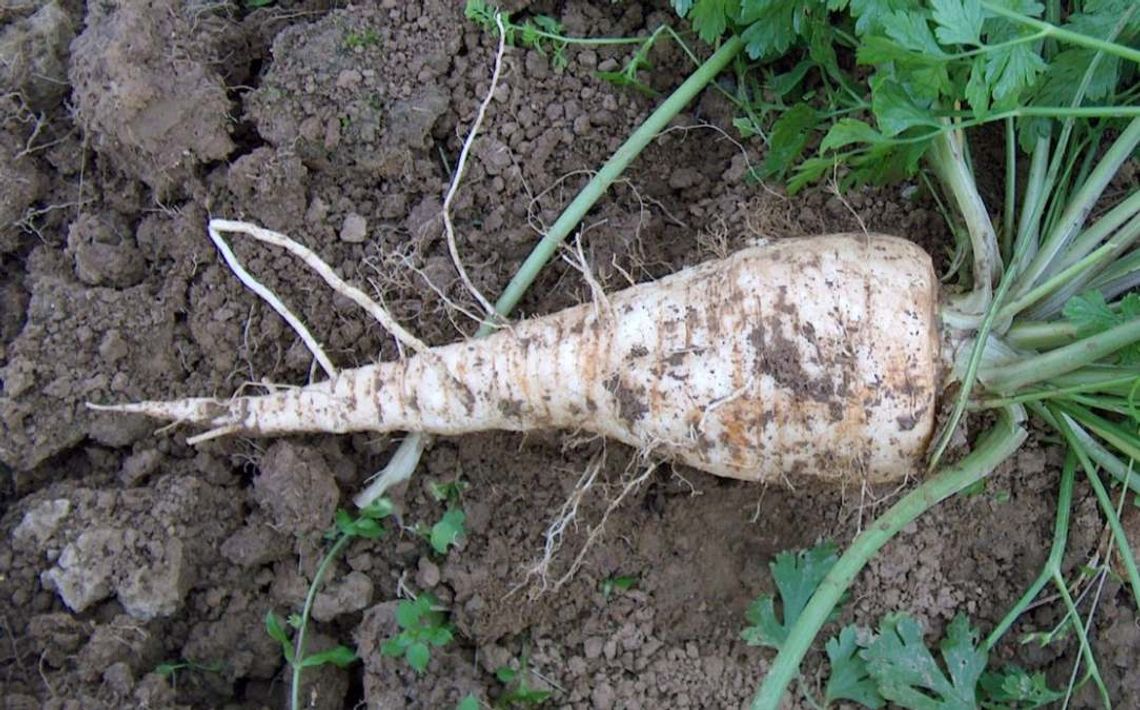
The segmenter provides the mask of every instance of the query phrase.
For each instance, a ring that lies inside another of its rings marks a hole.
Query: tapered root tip
[[[238,430],[240,426],[234,413],[228,402],[212,398],[191,398],[182,400],[166,401],[148,401],[109,405],[86,403],[87,408],[95,411],[134,414],[141,414],[155,419],[167,421],[173,424],[186,423],[209,426],[210,430],[187,440],[191,444],[225,435]]]

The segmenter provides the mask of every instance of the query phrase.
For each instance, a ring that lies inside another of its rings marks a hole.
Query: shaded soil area
[[[460,311],[474,307],[448,255],[440,209],[464,137],[489,86],[496,41],[464,20],[461,4],[448,0],[341,7],[321,0],[277,2],[267,7],[168,0],[14,0],[0,5],[0,467],[0,694],[10,708],[282,707],[290,683],[278,644],[264,632],[265,613],[292,614],[303,602],[333,516],[396,449],[397,437],[363,435],[255,440],[224,438],[189,447],[184,430],[159,431],[140,418],[93,412],[84,403],[231,394],[259,383],[302,384],[320,375],[298,336],[227,270],[204,232],[208,216],[247,220],[291,235],[384,303],[401,322],[433,345],[469,336],[478,326]],[[844,545],[898,492],[769,487],[718,479],[681,467],[661,466],[614,510],[574,574],[566,574],[608,507],[644,464],[627,448],[562,432],[468,436],[434,441],[416,477],[395,496],[400,520],[383,540],[356,540],[336,563],[318,600],[310,648],[357,647],[363,662],[306,672],[306,707],[448,708],[470,692],[491,704],[505,692],[495,670],[525,660],[529,685],[551,691],[552,708],[737,707],[746,705],[773,655],[739,640],[750,599],[774,587],[766,564],[776,552],[830,539]],[[734,139],[731,105],[709,90],[658,138],[587,218],[579,239],[588,264],[606,289],[655,278],[759,239],[866,229],[914,238],[945,265],[950,238],[939,211],[919,187],[837,194],[823,186],[793,198],[744,178],[765,153],[762,141]],[[546,227],[657,101],[594,76],[625,64],[628,49],[570,48],[562,70],[537,51],[511,48],[453,211],[460,251],[475,286],[499,294]],[[934,639],[958,611],[989,630],[1035,576],[1048,551],[1060,461],[1053,444],[1035,439],[980,492],[953,500],[907,528],[861,574],[840,620],[872,625],[885,613],[906,609],[921,619]],[[371,320],[285,253],[240,241],[233,246],[247,268],[299,315],[341,368],[398,356],[395,344]],[[1113,700],[1140,697],[1140,630],[1125,592],[1111,579],[1101,591],[1092,634]],[[435,652],[424,675],[378,650],[396,632],[396,599],[429,590],[448,610],[457,640]],[[553,15],[574,35],[638,35],[675,20],[667,4],[514,2],[511,9]],[[1075,642],[1018,646],[1020,635],[1057,625],[1062,607],[1050,599],[1025,616],[994,655],[1046,672],[1062,686],[1075,660]],[[590,299],[590,287],[574,267],[556,259],[522,301],[520,315],[545,313]],[[462,481],[468,533],[444,556],[415,531],[444,513],[429,484]],[[1105,551],[1102,523],[1090,492],[1079,487],[1065,569],[1071,572]],[[533,574],[550,525],[584,473],[598,473],[545,576]],[[692,66],[678,46],[663,41],[652,51],[648,84],[667,93]],[[820,692],[823,646],[810,654],[798,695]],[[1125,524],[1140,531],[1139,511],[1129,507]],[[1096,706],[1095,695],[1080,691],[1077,706]],[[629,577],[633,587],[615,589],[605,581]]]

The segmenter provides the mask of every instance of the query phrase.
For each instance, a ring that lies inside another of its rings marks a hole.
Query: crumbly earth
[[[298,611],[320,557],[331,517],[394,450],[394,438],[364,436],[214,441],[190,448],[182,431],[155,432],[150,422],[90,412],[83,403],[232,393],[251,383],[302,384],[317,371],[297,336],[224,267],[204,232],[207,215],[252,220],[306,242],[347,278],[377,294],[400,320],[431,344],[454,341],[477,327],[455,307],[472,304],[447,256],[439,210],[462,140],[489,85],[495,41],[465,21],[457,1],[378,2],[337,9],[324,0],[281,0],[273,4],[160,0],[15,0],[0,4],[0,381],[0,693],[11,708],[282,707],[289,679],[277,644],[264,633],[264,614]],[[316,605],[311,651],[348,643],[363,662],[306,672],[303,696],[311,707],[448,708],[470,692],[491,704],[504,693],[494,670],[526,660],[528,685],[553,691],[549,706],[583,708],[744,706],[773,656],[738,639],[750,599],[774,588],[766,564],[776,552],[830,538],[843,545],[892,499],[893,491],[790,489],[716,479],[681,467],[660,467],[616,508],[574,574],[566,575],[609,505],[644,465],[629,449],[563,432],[471,435],[434,442],[414,480],[396,495],[400,521],[383,540],[354,542],[334,565]],[[711,90],[676,120],[591,213],[579,239],[591,269],[607,289],[659,276],[757,239],[865,229],[912,237],[945,264],[949,237],[936,208],[918,189],[835,193],[824,186],[794,198],[744,180],[764,145],[730,139],[731,107]],[[491,296],[502,290],[544,228],[656,101],[594,77],[625,62],[627,49],[570,49],[562,71],[536,51],[512,49],[453,210],[460,250],[475,286]],[[839,620],[872,625],[886,612],[909,610],[935,638],[958,611],[990,630],[1037,572],[1049,546],[1059,462],[1054,446],[1035,438],[979,492],[950,501],[906,529],[862,573]],[[240,242],[234,246],[245,265],[298,312],[340,367],[396,356],[392,339],[285,254]],[[1101,591],[1092,635],[1113,700],[1140,697],[1137,619],[1126,592],[1111,578]],[[428,590],[448,609],[457,640],[434,652],[426,675],[378,652],[395,628],[395,599]],[[554,15],[576,35],[635,35],[674,20],[666,3],[542,2],[510,2],[510,8]],[[1023,617],[993,656],[1047,672],[1053,686],[1063,685],[1076,656],[1071,638],[1041,647],[1015,641],[1060,621],[1059,604],[1050,599]],[[462,481],[468,534],[447,555],[437,555],[416,529],[442,516],[428,483]],[[518,310],[542,314],[590,298],[582,274],[560,260],[546,268]],[[1065,568],[1070,577],[1105,548],[1095,500],[1079,486]],[[548,528],[582,474],[599,469],[545,574],[535,572]],[[680,49],[664,42],[652,52],[648,84],[666,93],[690,66]],[[821,645],[810,656],[791,707],[808,707],[802,693],[818,694],[825,670]],[[1128,506],[1125,523],[1139,544],[1140,514]],[[633,588],[604,591],[615,577],[635,577]],[[1095,696],[1082,689],[1076,707],[1097,706]]]

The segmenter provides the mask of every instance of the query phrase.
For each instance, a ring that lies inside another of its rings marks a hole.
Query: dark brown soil
[[[249,382],[304,383],[316,373],[305,347],[276,314],[232,277],[204,232],[208,215],[251,220],[304,241],[348,279],[375,292],[401,321],[430,343],[451,342],[476,328],[443,300],[469,301],[447,256],[439,215],[450,172],[490,77],[495,42],[463,19],[461,2],[386,0],[338,10],[323,0],[285,0],[254,10],[229,2],[14,0],[0,4],[0,466],[3,473],[0,560],[0,694],[10,708],[282,707],[289,682],[279,648],[264,632],[264,614],[298,611],[322,551],[322,532],[397,444],[387,437],[295,437],[279,441],[223,439],[190,448],[182,430],[157,432],[148,420],[90,412],[83,403],[233,393]],[[637,463],[630,450],[557,433],[479,435],[436,441],[411,484],[397,496],[402,525],[382,541],[356,541],[335,565],[320,598],[311,649],[346,643],[359,649],[363,663],[308,672],[304,697],[314,707],[449,708],[471,691],[490,703],[502,693],[494,669],[527,658],[531,685],[552,690],[554,707],[738,707],[746,704],[773,655],[738,640],[750,599],[773,588],[766,564],[776,552],[830,538],[843,545],[888,502],[863,491],[763,488],[663,466],[618,508],[570,581],[554,588]],[[732,108],[708,91],[652,145],[590,215],[581,238],[589,262],[607,289],[667,273],[759,238],[867,229],[912,237],[944,260],[948,234],[932,204],[894,189],[837,196],[822,188],[792,199],[743,179],[764,145],[726,140]],[[482,292],[498,294],[562,206],[654,106],[655,100],[605,84],[592,74],[624,62],[623,49],[571,50],[562,72],[534,50],[512,49],[454,210],[463,259]],[[908,610],[937,635],[958,611],[988,631],[1036,574],[1048,550],[1059,465],[1054,447],[1036,439],[979,494],[954,499],[907,528],[860,576],[841,620],[871,625],[887,611]],[[371,320],[282,252],[237,243],[246,266],[298,313],[341,367],[395,356],[395,346]],[[420,676],[377,650],[395,630],[394,604],[404,590],[430,591],[448,608],[458,636]],[[1140,697],[1137,618],[1123,589],[1108,581],[1091,632],[1115,701]],[[535,2],[577,35],[635,35],[674,19],[666,3]],[[1042,648],[1015,644],[1021,634],[1057,624],[1060,605],[1049,601],[1021,620],[996,655],[1048,673],[1062,685],[1075,658],[1071,639]],[[444,510],[428,493],[428,483],[464,480],[468,534],[447,556],[437,556],[413,527],[436,521]],[[544,585],[528,571],[542,554],[546,529],[587,467],[605,457]],[[580,273],[560,261],[547,268],[520,308],[521,314],[547,313],[590,297]],[[1067,570],[1104,550],[1096,502],[1082,487],[1076,503]],[[689,68],[681,51],[663,42],[653,53],[652,86],[667,92]],[[805,664],[804,686],[818,693],[821,648]],[[634,588],[603,595],[603,581],[635,575]],[[163,676],[161,662],[197,663]],[[1078,706],[1096,706],[1094,695],[1081,691]]]

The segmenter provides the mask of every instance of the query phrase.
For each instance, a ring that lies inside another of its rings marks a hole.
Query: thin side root
[[[604,531],[605,525],[609,517],[623,502],[628,495],[639,488],[656,470],[659,464],[655,462],[646,466],[645,470],[637,477],[628,481],[619,495],[614,499],[610,503],[598,524],[591,528],[586,540],[570,567],[565,573],[553,586],[556,591],[573,578],[584,561],[586,554]]]
[[[590,528],[585,541],[566,572],[551,584],[549,577],[551,565],[562,545],[566,530],[576,524],[580,505],[586,494],[593,486],[600,471],[604,465],[605,451],[593,460],[584,472],[557,516],[547,529],[543,555],[527,572],[527,579],[537,577],[539,581],[536,594],[540,594],[551,588],[556,591],[572,579],[581,567],[587,554],[604,532],[609,517],[633,491],[637,490],[656,470],[659,464],[655,462],[646,464],[642,472],[625,483],[620,493],[610,502],[598,523]],[[645,458],[637,458],[630,467],[645,464]]]
[[[245,234],[259,241],[283,248],[299,258],[322,278],[330,288],[358,305],[370,315],[401,344],[419,352],[426,352],[429,347],[405,329],[383,308],[362,291],[341,279],[330,266],[312,251],[285,235],[244,222],[220,219],[211,219],[207,230],[230,267],[242,282],[264,298],[299,334],[330,376],[335,375],[335,369],[323,354],[317,355],[320,349],[315,340],[303,325],[285,309],[278,299],[248,274],[221,237],[221,232]]]
[[[451,216],[451,205],[459,188],[465,169],[469,154],[484,120],[489,106],[494,97],[499,82],[506,43],[506,35],[501,14],[496,12],[495,19],[498,29],[499,40],[489,89],[479,107],[474,121],[467,137],[463,143],[453,178],[446,193],[442,208],[442,214],[449,253],[453,263],[462,282],[473,297],[477,300],[489,317],[494,318],[498,315],[490,301],[479,291],[470,278],[459,255],[454,225]]]

